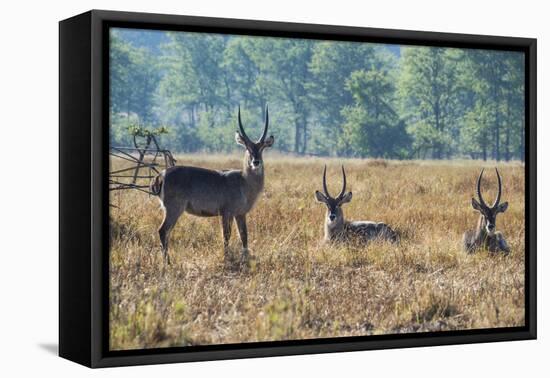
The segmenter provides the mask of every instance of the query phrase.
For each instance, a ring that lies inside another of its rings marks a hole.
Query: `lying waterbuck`
[[[248,255],[248,248],[246,215],[253,207],[264,187],[264,169],[262,155],[264,149],[273,145],[275,137],[266,138],[269,121],[268,110],[266,106],[265,126],[261,137],[257,142],[253,142],[245,132],[241,122],[240,107],[238,113],[238,121],[239,131],[235,134],[236,142],[246,148],[242,170],[228,170],[220,171],[188,166],[178,166],[169,168],[159,174],[151,184],[151,191],[159,196],[164,212],[164,219],[158,231],[165,260],[169,264],[168,244],[170,232],[183,212],[202,217],[221,216],[224,248],[224,255],[227,257],[229,243],[233,221],[235,218],[242,243],[242,256],[245,260]]]
[[[465,251],[472,253],[480,248],[486,249],[492,252],[503,252],[507,254],[510,250],[502,234],[496,231],[496,217],[498,213],[505,212],[508,207],[508,202],[500,203],[502,188],[501,178],[497,168],[495,168],[498,181],[498,192],[495,201],[492,206],[488,206],[483,199],[481,192],[481,181],[484,169],[482,169],[477,181],[477,193],[479,201],[472,197],[472,205],[480,214],[476,229],[466,231],[463,236],[463,243]]]
[[[352,192],[346,193],[346,173],[342,165],[343,185],[342,189],[337,197],[333,197],[329,194],[326,182],[326,164],[323,174],[323,186],[324,194],[316,190],[315,195],[317,201],[325,204],[327,208],[325,223],[325,241],[357,241],[361,243],[366,243],[371,240],[380,239],[395,242],[399,239],[397,233],[384,223],[369,221],[345,221],[343,211],[341,207],[342,205],[351,201],[352,197]]]

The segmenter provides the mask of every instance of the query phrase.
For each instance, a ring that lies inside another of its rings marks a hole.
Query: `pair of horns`
[[[248,142],[252,143],[252,142],[245,132],[242,124],[241,117],[240,105],[239,104],[238,111],[238,123],[241,136]],[[262,143],[264,142],[267,135],[269,120],[268,106],[266,104],[266,113],[265,124],[264,129],[262,135],[258,141],[257,143]]]
[[[497,195],[495,201],[491,207],[488,206],[484,200],[481,193],[481,181],[484,171],[484,169],[482,169],[477,181],[477,194],[479,198],[480,203],[484,206],[489,208],[493,208],[497,207],[500,203],[502,188],[501,178],[497,168],[495,168],[498,180],[498,190]]]
[[[336,198],[336,199],[340,199],[344,196],[346,189],[346,176],[344,166],[342,165],[343,185],[341,192],[340,192]],[[323,175],[323,187],[324,193],[327,197],[332,198],[333,198],[328,191],[327,185],[326,182],[326,172],[327,168],[325,164]]]

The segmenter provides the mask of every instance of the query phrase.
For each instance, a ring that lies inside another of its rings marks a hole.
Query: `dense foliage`
[[[507,160],[524,158],[524,55],[517,52],[341,42],[122,29],[114,29],[111,33],[110,65],[111,95],[111,140],[113,144],[126,144],[130,138],[129,127],[166,127],[170,133],[162,138],[163,145],[175,152],[211,151],[228,152],[236,148],[233,137],[236,126],[236,109],[241,105],[243,121],[250,135],[259,134],[266,106],[269,102],[272,131],[277,138],[276,147],[279,151],[301,154],[408,159],[431,159],[463,158]]]

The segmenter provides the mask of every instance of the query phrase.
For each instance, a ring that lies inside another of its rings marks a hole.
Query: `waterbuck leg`
[[[235,217],[238,229],[242,244],[242,256],[245,260],[248,256],[248,250],[247,233],[246,216],[244,215],[240,215]]]
[[[500,250],[506,254],[510,253],[510,249],[507,243],[501,234],[497,234],[497,238],[498,246],[500,249]]]
[[[183,211],[183,207],[175,205],[169,206],[164,205],[164,218],[162,223],[158,230],[159,235],[161,243],[163,254],[164,259],[167,264],[170,264],[170,260],[168,250],[170,233],[180,216]]]
[[[474,237],[472,233],[472,231],[466,231],[463,235],[463,247],[465,251],[469,254],[473,253],[475,250],[474,241],[472,240]]]
[[[222,215],[222,228],[224,243],[224,257],[226,258],[228,257],[229,249],[229,243],[231,236],[231,230],[233,222],[233,216],[226,215]]]

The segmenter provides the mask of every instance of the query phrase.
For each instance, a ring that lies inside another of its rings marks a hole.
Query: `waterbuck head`
[[[485,231],[492,237],[496,231],[496,218],[497,214],[505,211],[508,207],[508,202],[500,203],[502,188],[501,178],[497,168],[495,168],[498,180],[498,190],[496,198],[492,206],[488,206],[484,200],[481,193],[481,180],[483,175],[484,169],[482,169],[477,181],[477,194],[479,201],[472,197],[472,205],[474,209],[480,212],[483,222],[485,225]]]
[[[323,189],[324,193],[317,191],[315,192],[315,196],[318,201],[325,204],[327,208],[327,217],[326,222],[328,226],[342,224],[344,219],[341,207],[342,205],[351,201],[352,197],[352,193],[350,192],[346,193],[346,174],[343,166],[342,165],[343,185],[341,192],[335,197],[333,197],[329,194],[326,181],[326,166],[325,164],[323,175]]]
[[[237,131],[235,136],[236,142],[246,148],[245,161],[246,168],[254,172],[263,172],[263,161],[262,154],[264,149],[273,145],[274,141],[273,135],[266,139],[269,122],[268,108],[266,105],[266,114],[264,130],[261,136],[257,142],[253,142],[247,135],[243,127],[241,119],[240,107],[239,105],[238,114],[238,121],[239,131]]]

